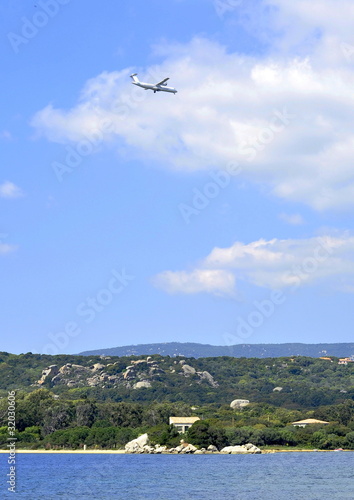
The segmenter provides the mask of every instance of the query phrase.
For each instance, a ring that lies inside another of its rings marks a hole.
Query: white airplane
[[[132,84],[136,85],[147,90],[152,90],[155,92],[154,93],[162,91],[167,92],[173,93],[177,93],[177,89],[170,87],[168,87],[166,82],[170,79],[166,78],[156,84],[151,84],[142,82],[141,83],[137,77],[137,73],[135,73],[129,76],[133,79]]]

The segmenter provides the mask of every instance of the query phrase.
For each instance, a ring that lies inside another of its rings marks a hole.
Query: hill
[[[190,404],[228,404],[237,398],[293,408],[310,408],[322,405],[335,404],[354,397],[354,361],[344,365],[338,363],[338,358],[333,357],[332,361],[306,357],[252,358],[239,358],[222,356],[210,358],[191,358],[154,355],[146,357],[81,356],[61,355],[54,356],[33,354],[29,353],[20,355],[0,353],[0,396],[6,396],[9,390],[30,392],[40,388],[46,388],[54,392],[57,396],[72,399],[87,397],[102,401],[150,402],[157,401],[182,402]]]
[[[170,416],[197,416],[201,419],[188,432],[187,441],[199,446],[213,445],[219,448],[252,442],[258,446],[271,445],[297,446],[326,449],[354,448],[354,362],[339,364],[338,358],[322,359],[305,357],[255,358],[249,359],[223,356],[197,359],[154,355],[135,357],[49,355],[27,354],[16,355],[0,352],[0,447],[5,449],[8,444],[8,423],[9,391],[15,391],[16,405],[16,441],[18,446],[31,449],[42,448],[79,448],[83,447],[117,449],[146,431],[154,444],[165,444],[171,447],[178,445],[181,437],[175,428],[168,425]],[[291,422],[310,418],[331,422],[322,429],[318,426],[308,429],[295,428]],[[247,407],[239,407],[235,399],[249,400]]]
[[[253,358],[262,358],[296,356],[305,356],[314,358],[324,356],[348,357],[354,354],[354,343],[326,343],[314,344],[294,343],[272,344],[240,344],[229,346],[216,346],[207,344],[170,342],[171,343],[159,343],[132,345],[87,351],[81,352],[80,355],[89,356],[99,355],[112,356],[137,356],[158,354],[162,356],[181,356],[198,358],[205,357],[214,357],[223,356]]]

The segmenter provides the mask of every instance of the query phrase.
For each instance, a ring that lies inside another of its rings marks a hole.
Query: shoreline
[[[125,450],[67,450],[48,450],[40,449],[36,450],[20,449],[16,449],[15,453],[18,454],[33,454],[31,453],[38,454],[126,454]],[[9,450],[0,449],[0,454],[8,454]]]
[[[18,449],[15,454],[121,454],[134,455],[137,453],[128,453],[124,450],[68,450],[51,450],[37,449],[39,450]],[[293,449],[267,449],[263,450],[261,454],[288,453],[299,452],[318,453],[339,452],[335,450],[327,450]],[[226,453],[215,452],[211,453],[207,453],[205,454],[220,455],[227,455]],[[8,454],[9,450],[0,449],[0,454]],[[341,452],[354,452],[354,450],[341,450]],[[179,455],[172,453],[160,453],[166,455]],[[250,454],[244,453],[237,453],[237,455],[248,455]],[[147,455],[146,453],[141,455]]]

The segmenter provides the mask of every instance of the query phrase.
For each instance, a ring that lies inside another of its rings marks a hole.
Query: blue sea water
[[[32,500],[71,499],[89,499],[110,500],[114,499],[145,500],[188,500],[192,499],[217,500],[224,498],[242,500],[333,500],[354,499],[354,452],[326,453],[316,452],[310,453],[294,452],[258,455],[128,455],[40,454],[16,454],[16,498]],[[10,498],[14,494],[7,491],[7,478],[8,468],[6,455],[0,455],[1,475],[0,498]]]

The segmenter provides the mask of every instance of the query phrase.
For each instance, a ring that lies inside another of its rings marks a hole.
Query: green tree
[[[148,433],[150,441],[152,445],[159,444],[163,446],[165,445],[169,447],[173,447],[179,445],[181,437],[176,428],[173,425],[162,424],[148,429]]]
[[[189,429],[187,433],[187,440],[192,444],[206,449],[210,445],[215,445],[218,449],[227,445],[228,441],[225,430],[223,428],[213,425],[213,421],[203,420],[199,420],[192,425]]]
[[[347,445],[350,449],[354,449],[354,432],[350,432],[346,435],[346,439]]]
[[[78,426],[84,426],[91,427],[95,421],[98,412],[97,410],[97,406],[95,403],[87,401],[87,402],[78,403],[75,408],[76,416],[76,422]]]

